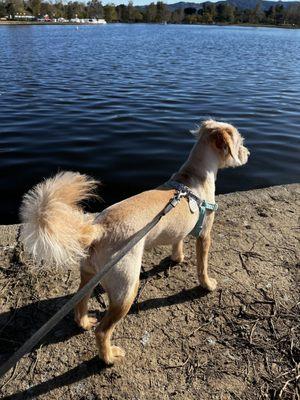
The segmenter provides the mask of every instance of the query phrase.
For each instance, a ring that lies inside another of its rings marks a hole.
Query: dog
[[[133,235],[149,223],[165,206],[175,194],[175,190],[164,185],[126,199],[105,209],[96,218],[91,214],[85,214],[78,203],[92,195],[97,184],[95,180],[81,174],[72,172],[62,172],[37,185],[24,196],[20,212],[22,223],[21,237],[25,248],[37,259],[64,265],[77,263],[80,259],[81,288],[123,247]],[[172,245],[171,260],[180,263],[184,260],[183,240],[193,229],[199,217],[199,211],[191,212],[187,199],[182,199],[174,209],[161,219],[159,223],[118,263],[102,278],[101,284],[107,293],[109,300],[108,309],[100,322],[88,315],[88,301],[91,293],[81,300],[75,308],[75,320],[79,326],[86,330],[90,329],[96,325],[95,333],[99,356],[107,365],[111,365],[125,356],[124,350],[111,344],[111,336],[116,325],[128,312],[137,294],[143,251],[157,245]],[[187,160],[173,176],[171,180],[184,184],[199,198],[208,202],[215,203],[215,183],[218,169],[244,165],[248,161],[249,151],[243,144],[243,138],[235,127],[230,124],[209,119],[203,122],[200,127],[192,132],[196,140]],[[217,281],[208,275],[208,257],[211,241],[211,232],[215,213],[208,210],[200,236],[196,239],[197,272],[200,285],[211,292],[217,288]]]

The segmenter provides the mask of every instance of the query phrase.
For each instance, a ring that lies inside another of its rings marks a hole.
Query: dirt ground
[[[218,290],[209,294],[197,286],[195,262],[194,239],[186,239],[186,259],[179,266],[169,262],[169,248],[157,248],[144,255],[139,295],[129,314],[116,329],[113,341],[127,351],[126,359],[120,364],[108,368],[98,359],[93,332],[82,332],[74,323],[72,314],[68,315],[39,345],[0,380],[0,398],[5,399],[75,399],[144,400],[185,399],[212,400],[299,399],[300,350],[299,337],[299,237],[300,185],[289,185],[260,190],[219,196],[218,201],[221,210],[217,212],[213,233],[214,240],[210,257],[210,274],[218,279]],[[0,229],[0,364],[6,359],[65,303],[76,290],[79,282],[78,270],[65,270],[37,268],[23,252],[16,238],[17,226],[9,226]],[[108,301],[98,287],[89,307],[100,318]]]

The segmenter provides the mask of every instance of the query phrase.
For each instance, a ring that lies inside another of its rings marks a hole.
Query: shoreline
[[[259,198],[260,197],[264,197],[271,193],[276,195],[283,192],[297,192],[300,196],[300,183],[293,183],[291,184],[279,185],[262,188],[243,191],[238,191],[224,194],[220,194],[216,195],[216,201],[217,203],[221,202],[221,204],[225,201],[226,204],[229,199],[233,199],[235,201],[242,199],[247,199],[249,195],[253,196],[257,194]],[[20,223],[10,224],[0,224],[0,246],[4,244],[7,239],[9,245],[16,241],[16,238],[18,234],[18,230],[20,226]],[[220,205],[219,211],[221,207]]]
[[[120,22],[111,22],[106,24],[96,24],[85,22],[87,23],[65,22],[50,22],[28,21],[0,21],[0,26],[30,25],[45,26],[51,25],[74,26],[83,26],[90,25],[88,26],[109,25],[120,24]],[[193,24],[179,23],[181,24],[172,23],[171,23],[165,25],[192,25],[207,26],[242,27],[265,28],[274,28],[291,29],[295,30],[296,29],[300,29],[300,26],[286,25],[277,25],[255,24],[251,24],[247,23],[243,24],[229,24],[223,23],[207,24],[203,24],[199,23]],[[164,25],[159,23],[153,23],[141,22],[129,23],[121,22],[123,24],[128,24],[132,25],[135,24]]]
[[[78,26],[85,25],[97,26],[102,25],[107,25],[105,24],[101,24],[91,23],[85,22],[87,23],[66,22],[48,22],[30,21],[0,21],[0,25],[7,26],[12,25],[10,26],[21,25],[36,25],[40,26],[57,25],[70,25],[74,26],[74,25]]]

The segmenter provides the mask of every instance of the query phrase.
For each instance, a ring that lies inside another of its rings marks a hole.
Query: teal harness
[[[203,227],[205,219],[206,214],[206,210],[215,211],[219,208],[217,204],[210,203],[200,199],[192,192],[190,188],[179,182],[170,180],[163,185],[164,187],[177,190],[177,191],[182,193],[182,196],[188,198],[189,205],[191,212],[195,212],[193,205],[196,203],[199,210],[199,217],[197,222],[193,229],[190,233],[193,236],[197,238],[199,237]]]

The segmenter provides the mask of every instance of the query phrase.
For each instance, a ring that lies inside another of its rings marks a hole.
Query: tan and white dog
[[[89,214],[85,214],[79,206],[80,202],[90,196],[97,182],[84,175],[71,172],[62,172],[36,186],[24,196],[21,211],[21,218],[23,223],[22,238],[25,248],[37,258],[64,265],[81,261],[81,282],[80,287],[84,286],[103,265],[126,244],[131,237],[153,219],[165,206],[173,196],[175,191],[163,186],[139,194],[109,207],[99,214],[97,218]],[[111,345],[111,336],[118,321],[127,314],[137,293],[139,282],[140,269],[144,250],[157,245],[172,245],[171,259],[180,263],[183,259],[183,240],[193,229],[198,219],[198,211],[192,214],[187,201],[184,199],[168,214],[116,265],[105,275],[101,282],[108,295],[109,305],[107,312],[96,328],[95,334],[100,357],[107,364],[112,364],[126,354],[121,348]],[[203,122],[200,128],[192,133],[196,136],[197,140],[187,160],[172,179],[187,185],[200,199],[215,203],[215,182],[218,168],[241,166],[248,161],[249,150],[243,146],[243,139],[236,128],[229,124],[210,120]],[[217,281],[208,275],[208,254],[211,240],[210,236],[214,218],[214,212],[208,212],[200,237],[196,240],[197,268],[199,282],[201,286],[211,291],[216,289]],[[98,321],[88,315],[88,306],[89,294],[75,308],[75,319],[82,328],[90,330]]]

